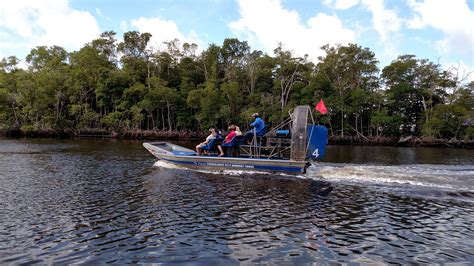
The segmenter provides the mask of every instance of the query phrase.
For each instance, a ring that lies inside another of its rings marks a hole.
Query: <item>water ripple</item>
[[[136,142],[87,142],[67,141],[59,144],[42,140],[33,144],[23,141],[3,141],[0,156],[0,169],[4,170],[0,176],[0,264],[36,263],[41,264],[164,263],[241,264],[300,264],[313,263],[334,264],[343,263],[366,264],[469,264],[474,262],[474,220],[472,216],[474,204],[467,200],[457,200],[469,196],[473,189],[469,184],[461,191],[456,187],[460,179],[469,180],[469,174],[460,170],[461,166],[400,166],[367,166],[329,164],[322,167],[319,172],[304,178],[284,175],[262,174],[195,172],[177,168],[153,167],[154,161]],[[386,180],[394,179],[399,181],[405,179],[424,182],[421,189],[414,183],[387,184]],[[440,188],[442,174],[450,177],[450,188]],[[384,177],[383,181],[369,180],[378,172]],[[348,173],[361,177],[356,182],[346,177]],[[434,172],[435,177],[427,180],[425,170]],[[398,175],[388,175],[393,169],[406,173]],[[460,194],[464,196],[453,196],[448,193]],[[425,193],[428,186],[430,193]]]

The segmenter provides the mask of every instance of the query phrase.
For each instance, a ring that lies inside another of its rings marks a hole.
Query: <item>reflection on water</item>
[[[431,150],[360,147],[331,147],[325,162],[312,167],[305,177],[274,174],[247,174],[240,172],[196,172],[158,163],[136,142],[89,140],[0,140],[0,264],[43,263],[184,263],[188,262],[229,264],[248,263],[293,263],[330,262],[381,263],[474,263],[474,200],[474,171],[472,151],[437,149],[438,153],[449,154],[452,158],[436,157]]]

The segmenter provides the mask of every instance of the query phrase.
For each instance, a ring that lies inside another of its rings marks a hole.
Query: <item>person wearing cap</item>
[[[263,119],[261,119],[258,113],[254,113],[251,117],[255,119],[250,125],[253,128],[245,133],[245,140],[247,141],[253,138],[254,135],[258,136],[256,137],[260,137],[262,136],[266,133],[265,126]]]

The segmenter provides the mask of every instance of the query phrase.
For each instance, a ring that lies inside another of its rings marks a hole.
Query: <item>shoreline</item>
[[[19,130],[12,130],[0,131],[0,137],[11,138],[58,138],[62,139],[85,138],[105,138],[118,139],[141,140],[156,140],[160,139],[173,140],[197,140],[205,138],[207,136],[204,132],[184,131],[141,130],[124,130],[119,132],[102,129],[88,129],[74,130],[70,129],[60,130],[40,130],[24,132]],[[397,137],[353,136],[329,136],[328,144],[333,145],[349,145],[372,146],[409,147],[429,147],[474,149],[474,141],[468,141],[453,139],[449,140],[426,137],[407,136]]]

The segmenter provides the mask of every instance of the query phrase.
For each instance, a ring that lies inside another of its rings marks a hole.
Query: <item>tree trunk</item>
[[[427,109],[427,106],[426,101],[423,95],[421,95],[422,101],[423,109],[425,112],[425,121],[428,122],[429,120]]]
[[[344,112],[345,111],[341,110],[341,136],[344,136]]]
[[[257,68],[253,63],[253,62],[248,65],[248,72],[249,80],[250,84],[249,95],[252,95],[254,92],[256,84],[257,76],[256,72],[257,74],[256,67]]]
[[[151,76],[150,70],[150,66],[148,56],[146,57],[147,73],[147,83],[149,90],[151,87],[151,85],[149,80]]]
[[[162,129],[164,132],[165,128],[165,125],[164,112],[163,108],[159,108],[161,109],[162,125]]]
[[[291,90],[293,86],[295,81],[295,77],[299,66],[299,64],[297,64],[294,71],[293,72],[287,83],[285,84],[283,76],[280,80],[281,80],[281,110],[283,111],[286,104]]]
[[[15,109],[15,105],[13,101],[12,103],[12,108],[15,119],[15,125],[19,125],[18,117],[16,112]]]
[[[356,113],[355,120],[355,129],[358,133],[358,116]]]
[[[203,60],[203,65],[205,78],[206,84],[209,78],[209,76],[207,72],[207,68],[205,63]]]
[[[167,112],[168,110],[167,114],[168,118],[169,131],[172,131],[171,121],[170,112],[170,105],[168,100],[166,101],[167,103]]]

